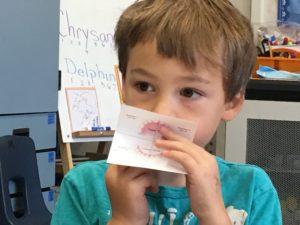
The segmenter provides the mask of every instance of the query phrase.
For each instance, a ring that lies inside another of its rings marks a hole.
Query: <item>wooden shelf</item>
[[[300,58],[291,58],[273,57],[257,57],[256,60],[256,62],[252,75],[253,78],[258,78],[258,76],[256,73],[257,69],[258,71],[259,66],[267,66],[273,68],[277,70],[282,70],[290,72],[299,72],[300,70]]]
[[[105,130],[101,131],[81,131],[73,132],[72,135],[73,138],[86,137],[112,137],[114,135],[114,131],[112,130]]]

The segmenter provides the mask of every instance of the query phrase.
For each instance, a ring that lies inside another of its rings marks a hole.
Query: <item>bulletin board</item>
[[[61,89],[59,92],[59,116],[63,142],[75,142],[98,141],[93,138],[72,138],[72,130],[70,114],[67,100],[66,89],[74,87],[90,87],[95,88],[95,92],[97,96],[99,115],[101,126],[108,126],[114,129],[117,123],[118,116],[120,109],[120,99],[114,66],[118,64],[117,54],[114,47],[113,38],[116,23],[123,10],[135,0],[111,0],[107,1],[91,0],[87,1],[79,0],[60,0],[60,28],[59,37],[60,41],[59,68],[61,72]]]
[[[288,22],[294,22],[300,24],[300,1],[298,0],[278,0],[278,17],[279,21]]]

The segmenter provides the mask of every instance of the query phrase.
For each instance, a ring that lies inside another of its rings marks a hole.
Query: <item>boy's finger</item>
[[[171,159],[177,162],[182,165],[188,174],[192,174],[195,169],[198,168],[199,163],[192,157],[191,157],[187,154],[184,152],[168,150],[164,150],[166,151],[162,151],[161,155],[167,158]]]
[[[159,131],[161,135],[162,135],[164,139],[171,140],[177,140],[182,141],[186,140],[185,138],[177,134],[171,130],[171,129],[164,126],[162,126]]]
[[[155,143],[156,147],[167,150],[172,151],[177,151],[186,153],[188,155],[194,159],[197,163],[201,163],[204,159],[205,160],[207,152],[205,152],[205,150],[199,147],[189,143],[185,142],[176,141],[164,140],[159,140],[159,139],[155,141]]]

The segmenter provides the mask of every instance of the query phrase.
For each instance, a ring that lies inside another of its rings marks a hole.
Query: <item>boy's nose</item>
[[[173,116],[175,112],[174,111],[174,102],[172,105],[171,99],[168,99],[163,97],[158,99],[154,102],[154,103],[151,111],[154,112],[165,115],[169,116]]]

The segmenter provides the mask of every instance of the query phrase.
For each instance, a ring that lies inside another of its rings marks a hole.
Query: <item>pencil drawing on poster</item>
[[[71,125],[72,132],[77,131],[89,130],[93,127],[97,127],[100,126],[100,120],[98,104],[97,95],[96,89],[92,87],[71,87],[65,89],[67,98],[68,108]]]

